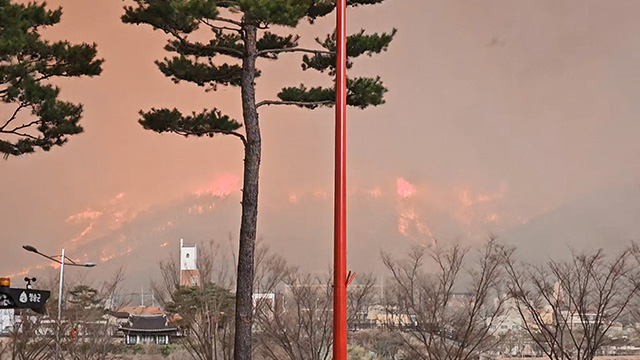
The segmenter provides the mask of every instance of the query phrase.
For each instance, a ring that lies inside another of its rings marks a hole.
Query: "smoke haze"
[[[639,206],[640,104],[634,95],[640,93],[640,24],[637,20],[639,1],[557,0],[439,0],[387,0],[383,5],[349,9],[349,30],[389,31],[396,26],[400,31],[386,54],[357,60],[351,74],[380,75],[389,89],[386,104],[378,108],[348,111],[349,263],[357,271],[376,270],[380,251],[401,251],[411,246],[451,241],[479,242],[492,233],[523,248],[533,258],[545,258],[570,244],[607,246],[638,238]],[[238,120],[241,114],[238,89],[224,88],[207,93],[189,84],[175,85],[158,71],[152,61],[163,58],[164,34],[119,22],[124,2],[97,0],[51,0],[49,6],[63,6],[62,23],[44,32],[46,38],[98,43],[99,56],[106,60],[101,77],[59,81],[64,99],[84,104],[84,134],[72,137],[65,147],[0,162],[1,235],[3,259],[0,274],[19,274],[50,266],[45,260],[22,251],[21,244],[32,244],[44,253],[58,253],[63,246],[76,259],[99,262],[104,272],[123,264],[133,280],[143,282],[157,270],[156,261],[176,252],[180,237],[191,243],[217,241],[230,251],[237,247],[242,169],[242,146],[236,138],[193,139],[147,132],[137,123],[139,110],[165,106],[190,111],[216,106]],[[263,241],[292,262],[325,271],[331,262],[332,241],[333,109],[261,108],[260,117],[264,140],[258,232]],[[258,99],[274,98],[280,88],[304,83],[329,84],[329,78],[300,71],[300,56],[290,55],[277,62],[261,60]],[[331,32],[334,19],[330,16],[314,25],[302,25],[303,44],[313,45],[313,38]]]

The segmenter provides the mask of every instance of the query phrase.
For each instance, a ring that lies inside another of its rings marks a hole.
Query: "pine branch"
[[[170,59],[166,59],[162,62],[156,61],[156,64],[162,73],[172,78],[173,81],[177,83],[182,80],[192,82],[200,86],[204,86],[209,84],[215,87],[215,85],[226,85],[239,86],[241,77],[242,69],[240,66],[236,65],[223,64],[219,66],[211,64],[204,64],[196,62],[183,56]]]
[[[369,56],[380,53],[387,50],[390,43],[398,32],[395,28],[389,33],[375,33],[367,35],[364,30],[347,37],[347,45],[346,49],[347,57],[347,69],[351,68],[353,64],[353,59],[357,58],[365,54]],[[322,72],[328,69],[330,70],[330,75],[334,75],[335,70],[336,58],[335,52],[336,48],[336,35],[335,32],[329,35],[323,40],[316,38],[317,43],[328,51],[324,53],[317,53],[310,57],[304,54],[302,66],[303,70],[312,69]]]
[[[262,106],[277,105],[293,105],[301,107],[310,108],[314,108],[325,105],[326,106],[331,105],[336,102],[332,100],[314,101],[311,102],[307,101],[286,101],[268,100],[264,100],[256,104],[257,109]]]
[[[243,23],[232,19],[231,19],[218,16],[214,19],[217,21],[229,23],[237,26],[242,27]]]
[[[294,48],[290,48],[270,49],[262,50],[258,52],[258,56],[267,56],[270,54],[274,54],[290,52],[296,52],[311,53],[317,55],[335,55],[335,52],[331,51],[311,49],[296,47]]]
[[[139,112],[142,117],[138,122],[146,129],[161,133],[168,132],[186,136],[207,136],[212,137],[216,134],[232,135],[241,139],[246,146],[246,137],[235,131],[243,125],[223,114],[216,109],[210,110],[206,110],[200,113],[193,112],[191,115],[184,115],[175,108],[171,110],[166,108],[160,109],[156,109],[152,108],[150,112]]]
[[[226,7],[226,8],[239,5],[237,1],[230,0],[226,1],[219,0],[216,5],[220,7]]]
[[[225,30],[232,31],[240,33],[242,32],[242,29],[240,28],[235,28],[224,26],[218,26],[213,24],[208,21],[208,19],[200,19],[201,23],[213,29],[221,30]]]
[[[375,78],[360,77],[347,79],[347,105],[357,107],[364,109],[370,106],[377,106],[384,103],[384,95],[387,91],[379,76]],[[319,87],[309,88],[303,85],[296,87],[289,87],[285,88],[278,94],[278,98],[282,101],[288,102],[313,103],[320,102],[323,106],[335,100],[335,87],[328,88]],[[314,108],[320,105],[315,106],[310,105],[309,108]]]
[[[211,40],[211,44],[204,44],[197,42],[190,42],[185,39],[181,39],[176,41],[171,41],[165,46],[165,50],[175,52],[184,55],[192,55],[198,57],[204,57],[211,58],[218,54],[228,55],[237,58],[242,58],[244,54],[240,47],[236,48],[232,47],[235,43],[228,41],[222,41],[226,39]]]
[[[336,0],[312,0],[311,5],[307,11],[306,15],[310,23],[313,23],[317,18],[321,18],[331,13],[336,7]],[[382,2],[385,0],[347,0],[347,6],[351,7],[355,7],[363,5],[374,5]]]
[[[41,138],[36,137],[27,133],[22,133],[12,130],[8,131],[1,131],[1,133],[15,135],[19,137],[32,139],[33,140],[41,140]]]
[[[42,122],[42,120],[38,119],[30,122],[16,127],[10,130],[6,130],[5,132],[4,128],[0,129],[0,132],[7,133],[12,133],[17,134],[16,132],[19,130],[25,129]]]
[[[19,111],[24,108],[27,107],[27,104],[23,102],[19,104],[19,105],[15,110],[12,115],[5,123],[1,128],[0,126],[0,132],[4,132],[5,128],[15,119]]]
[[[247,144],[246,137],[242,134],[234,131],[216,130],[201,131],[199,132],[195,131],[179,130],[171,130],[176,134],[184,136],[202,136],[206,135],[217,134],[230,135],[238,137],[243,143],[245,145]]]

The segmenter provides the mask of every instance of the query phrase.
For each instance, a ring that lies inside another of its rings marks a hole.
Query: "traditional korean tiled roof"
[[[166,313],[159,307],[142,307],[138,306],[134,307],[128,306],[118,309],[119,314],[120,313],[127,313],[130,315],[165,315]]]
[[[177,327],[171,326],[167,324],[166,316],[162,315],[154,316],[135,316],[130,316],[128,324],[124,324],[120,326],[120,330],[127,332],[168,332],[177,331]]]

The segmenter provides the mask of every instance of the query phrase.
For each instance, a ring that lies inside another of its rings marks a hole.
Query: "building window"
[[[146,344],[154,343],[155,341],[155,336],[151,335],[142,335],[141,338],[141,343]]]
[[[165,336],[157,336],[156,341],[156,343],[160,345],[164,345],[168,344],[168,336],[164,335]]]

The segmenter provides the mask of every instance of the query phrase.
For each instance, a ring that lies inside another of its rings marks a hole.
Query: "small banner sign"
[[[40,313],[45,313],[45,305],[50,296],[50,291],[4,287],[0,287],[0,309],[28,308]]]

